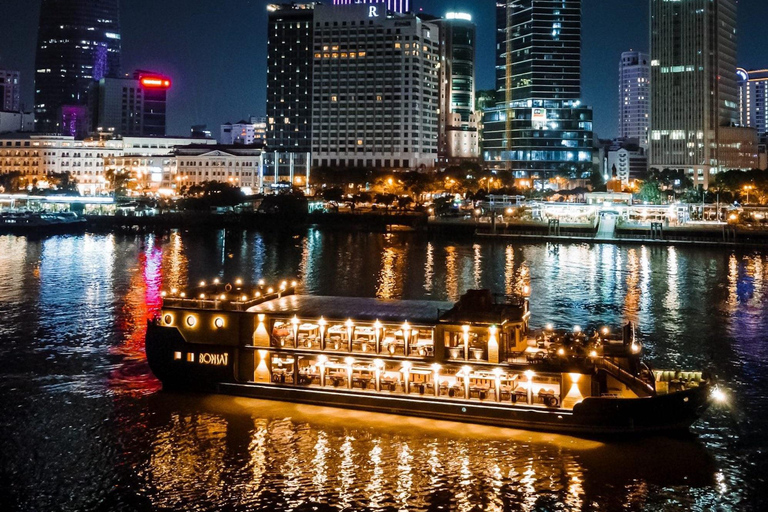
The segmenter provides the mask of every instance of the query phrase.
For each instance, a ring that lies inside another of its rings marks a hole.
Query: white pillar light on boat
[[[320,386],[323,387],[325,386],[325,364],[327,361],[327,357],[324,355],[320,355],[317,360],[318,367],[319,371],[320,382]]]
[[[601,331],[603,335],[603,336],[607,336],[609,333],[610,332],[608,327],[603,327]]]
[[[383,327],[379,320],[377,319],[374,324],[374,329],[376,348],[376,352],[377,354],[381,353],[381,342],[383,331]]]
[[[206,286],[206,282],[204,281],[200,281],[199,287],[200,285],[200,287],[204,287]]]
[[[409,356],[410,351],[409,348],[411,333],[411,327],[407,321],[401,326],[403,336],[404,344],[404,354],[406,357]]]
[[[238,278],[235,280],[235,284],[239,286],[242,285],[242,279]]]
[[[347,383],[348,389],[352,389],[353,367],[354,362],[354,358],[350,357],[346,357],[348,358],[345,358],[345,363],[347,366]]]
[[[501,377],[504,371],[499,368],[494,368],[492,372],[495,377],[495,395],[497,402],[501,402]]]
[[[406,394],[410,393],[410,374],[411,364],[408,360],[402,363],[402,370],[404,381],[404,390]]]
[[[375,369],[375,388],[377,392],[381,392],[381,372],[384,367],[384,363],[381,359],[377,359],[373,361]]]
[[[321,350],[325,350],[325,335],[327,323],[327,322],[322,315],[318,322],[319,327],[320,341],[320,346]]]
[[[495,363],[499,363],[499,346],[497,336],[498,329],[496,325],[489,326],[488,354],[488,362]]]
[[[348,344],[348,351],[352,353],[353,345],[354,323],[350,318],[345,322],[345,326],[347,330]]]
[[[535,372],[531,370],[526,370],[528,371],[523,372],[527,379],[527,403],[532,405],[533,401],[533,377],[535,376]]]
[[[433,363],[431,367],[433,371],[433,383],[434,393],[437,398],[440,393],[439,372],[441,368],[441,365],[437,363]]]
[[[464,398],[469,400],[470,394],[470,377],[472,370],[472,368],[468,366],[464,366],[461,371],[464,379]]]
[[[633,341],[631,345],[631,350],[633,354],[635,354],[639,353],[641,349],[640,345]]]
[[[299,343],[298,336],[300,322],[297,316],[295,314],[294,316],[291,320],[294,342],[294,347],[297,348],[299,347]]]
[[[220,282],[221,281],[217,278],[216,277],[213,281],[214,284],[218,285]]]
[[[582,329],[581,328],[581,327],[577,325],[573,327],[573,332],[576,333],[580,333]]]
[[[462,328],[463,332],[464,352],[464,359],[467,360],[469,359],[469,334],[470,326],[465,324]]]

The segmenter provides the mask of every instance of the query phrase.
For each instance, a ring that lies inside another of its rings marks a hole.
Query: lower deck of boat
[[[248,383],[222,383],[217,386],[220,393],[229,395],[330,407],[337,407],[374,412],[511,428],[573,434],[585,436],[598,436],[625,434],[651,434],[660,432],[683,431],[690,427],[691,421],[685,420],[675,423],[639,425],[634,423],[634,418],[622,415],[611,418],[603,416],[597,421],[592,418],[580,418],[570,410],[527,404],[513,404],[418,395],[374,394],[347,389],[329,389],[309,387],[296,387],[288,385]]]

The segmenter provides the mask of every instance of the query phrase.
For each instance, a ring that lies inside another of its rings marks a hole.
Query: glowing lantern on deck
[[[378,319],[374,324],[374,330],[376,346],[376,352],[377,354],[381,352],[381,341],[383,333],[383,326]]]
[[[325,348],[325,335],[327,323],[327,322],[322,315],[318,322],[319,328],[320,339],[321,349],[324,350]]]
[[[291,319],[292,328],[293,328],[294,345],[298,348],[298,334],[300,321],[296,315]]]
[[[439,380],[439,372],[441,368],[441,365],[437,363],[432,364],[433,376],[433,384],[435,396],[439,396],[439,391],[440,387]]]
[[[350,319],[349,319],[345,322],[345,326],[347,330],[348,344],[348,348],[349,352],[353,352],[352,351],[354,328],[354,322]]]

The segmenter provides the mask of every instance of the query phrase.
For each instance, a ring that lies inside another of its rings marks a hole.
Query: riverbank
[[[180,229],[198,231],[222,229],[232,229],[297,232],[311,227],[328,231],[373,232],[414,231],[440,236],[457,236],[533,242],[570,242],[604,244],[628,244],[724,246],[768,246],[768,229],[729,224],[669,226],[617,225],[605,221],[583,224],[571,224],[555,222],[520,221],[491,223],[486,220],[433,218],[419,212],[399,212],[311,213],[279,212],[274,213],[248,212],[219,214],[211,212],[170,212],[152,216],[86,216],[86,224],[81,229],[97,232],[116,230],[128,230],[141,231],[159,229]],[[58,230],[40,232],[30,229],[29,234],[55,234]]]

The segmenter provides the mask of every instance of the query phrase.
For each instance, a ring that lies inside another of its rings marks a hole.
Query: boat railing
[[[606,371],[613,376],[626,385],[634,392],[641,396],[656,396],[656,390],[654,386],[650,384],[630,373],[606,358],[600,358],[595,361],[596,366]]]

